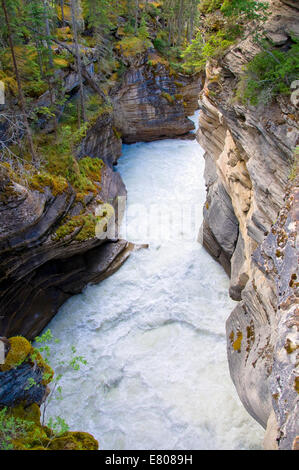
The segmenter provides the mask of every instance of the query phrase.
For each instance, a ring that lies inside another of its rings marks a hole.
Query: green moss
[[[173,105],[175,102],[175,98],[168,93],[163,91],[161,94],[161,96],[167,100],[169,104]]]
[[[232,330],[229,336],[229,337],[231,344],[232,345],[234,341],[234,333]]]
[[[23,363],[28,356],[33,353],[34,349],[30,343],[24,337],[19,336],[13,337],[9,339],[10,344],[11,348],[8,353],[4,364],[0,365],[0,369],[2,372],[7,371],[14,368]]]
[[[233,342],[232,346],[235,351],[241,352],[241,345],[243,337],[243,336],[242,332],[238,330],[237,333],[237,337],[235,341]]]
[[[20,404],[15,407],[10,409],[10,414],[16,418],[18,418],[24,421],[28,421],[34,423],[35,425],[39,425],[40,424],[40,420],[41,414],[39,406],[37,404],[33,404],[28,407],[25,407],[24,404]]]
[[[114,134],[117,139],[121,139],[122,135],[120,131],[118,131],[114,126],[112,127],[113,131]]]
[[[88,215],[84,217],[84,223],[81,230],[80,231],[76,236],[76,240],[81,241],[83,241],[89,239],[95,238],[96,234],[96,228],[97,222],[101,219],[97,217],[92,215],[93,214],[88,214]]]
[[[31,344],[27,339],[21,336],[13,337],[8,339],[11,347],[8,353],[4,364],[0,366],[0,371],[4,372],[17,367],[25,361],[30,361],[28,362],[35,363],[43,372],[43,376],[44,378],[42,382],[43,385],[50,383],[53,377],[54,373],[50,366],[47,364],[41,355]]]
[[[66,222],[58,228],[53,236],[53,240],[57,241],[71,235],[75,233],[74,240],[83,241],[94,238],[98,235],[98,231],[101,226],[104,231],[104,225],[107,224],[108,220],[112,214],[105,210],[101,215],[95,216],[92,214],[74,216],[71,218],[66,220]]]
[[[0,202],[4,204],[7,204],[11,199],[16,198],[20,195],[19,194],[15,189],[14,185],[12,181],[9,181],[1,191],[0,194]],[[1,179],[1,175],[0,173],[0,177]]]
[[[55,241],[66,238],[68,236],[69,236],[74,233],[75,230],[83,227],[84,223],[84,217],[86,216],[80,215],[78,216],[73,216],[73,217],[69,219],[58,228],[55,233],[52,237]]]
[[[144,52],[150,47],[153,45],[150,41],[151,40],[141,38],[136,36],[127,36],[120,40],[115,47],[121,52],[123,56],[127,58],[129,57],[133,57]]]
[[[98,450],[98,442],[89,434],[81,432],[69,432],[64,435],[57,438],[53,439],[49,446],[49,450]]]
[[[298,346],[292,342],[288,337],[284,346],[285,350],[286,350],[287,354],[291,354],[298,349]]]
[[[222,0],[201,0],[198,7],[199,11],[204,14],[211,13],[215,11],[221,7],[223,2]]]
[[[50,188],[54,196],[61,194],[68,188],[68,184],[65,178],[61,176],[52,175],[51,173],[39,172],[28,178],[28,184],[30,189],[39,191],[43,193],[46,187]]]
[[[8,425],[0,427],[0,449],[23,450],[97,450],[99,445],[97,441],[90,434],[82,432],[65,432],[61,435],[57,434],[47,426],[43,426],[40,422],[40,409],[36,403],[26,408],[21,404],[16,407],[9,409],[2,410],[0,418],[4,416],[5,420]]]

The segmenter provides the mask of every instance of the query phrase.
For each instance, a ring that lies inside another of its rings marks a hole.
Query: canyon
[[[155,74],[145,64],[148,58],[143,56],[139,63],[131,65],[125,75],[123,82],[113,97],[115,114],[104,112],[87,132],[78,149],[78,158],[88,155],[93,158],[100,158],[104,163],[97,192],[85,195],[83,201],[78,201],[74,192],[70,186],[58,190],[45,184],[38,188],[29,188],[14,180],[12,172],[1,167],[1,192],[3,196],[0,202],[1,219],[0,248],[0,281],[1,289],[0,328],[3,336],[25,335],[29,340],[38,335],[69,296],[78,293],[89,283],[99,282],[117,270],[136,247],[126,241],[117,239],[117,233],[111,241],[95,235],[95,229],[86,241],[75,239],[82,226],[65,236],[58,238],[55,234],[67,217],[93,215],[98,204],[107,204],[112,208],[106,218],[108,223],[112,217],[116,222],[123,216],[119,213],[119,198],[126,199],[126,190],[119,174],[112,169],[121,153],[122,134],[125,142],[161,139],[168,137],[183,136],[194,139],[194,124],[186,116],[197,107],[197,100],[201,84],[200,78],[176,77],[170,77],[165,66],[158,64]],[[66,91],[70,93],[77,86],[76,77],[72,72],[64,77]],[[173,96],[178,87],[184,91],[180,99],[170,103],[166,97]],[[136,134],[130,135],[126,125],[133,122]],[[48,96],[39,100],[44,104]],[[161,97],[164,89],[166,98]],[[149,75],[145,84],[145,74]]]
[[[199,240],[210,255],[221,264],[230,279],[229,294],[237,304],[231,313],[227,311],[226,332],[227,352],[230,374],[241,401],[248,413],[265,429],[264,449],[298,449],[298,257],[297,238],[299,183],[294,166],[294,150],[298,143],[298,105],[282,94],[269,104],[244,105],[237,98],[235,92],[245,66],[258,52],[258,46],[249,35],[229,48],[220,61],[210,59],[204,72],[191,77],[179,73],[174,76],[151,49],[128,60],[126,73],[111,93],[113,111],[104,111],[89,128],[76,151],[78,161],[87,156],[103,160],[100,181],[96,183],[97,191],[86,194],[80,201],[70,185],[59,187],[52,182],[43,182],[39,185],[25,185],[8,167],[0,166],[0,332],[3,337],[22,335],[31,340],[41,333],[69,298],[81,292],[88,286],[100,283],[116,272],[135,251],[147,246],[120,239],[118,231],[113,238],[105,237],[105,232],[112,219],[118,224],[122,220],[124,208],[118,201],[127,199],[127,190],[116,167],[124,144],[171,139],[195,140],[194,125],[189,118],[199,106],[199,127],[196,133],[196,139],[205,152],[205,180],[207,192]],[[264,27],[266,35],[278,48],[287,48],[292,34],[299,35],[297,2],[275,0],[271,3],[273,12]],[[78,75],[73,71],[67,71],[63,79],[68,93],[78,93]],[[99,232],[95,235],[96,222],[92,218],[98,206],[104,207]],[[65,219],[83,217],[85,221],[65,232]],[[25,364],[18,372],[27,380],[30,372]],[[37,403],[42,401],[34,388],[30,392]],[[38,104],[48,104],[49,96],[45,93]],[[83,229],[93,234],[83,239],[79,236]],[[6,373],[4,380],[16,380],[12,373]],[[17,376],[20,394],[25,384]],[[85,222],[92,219],[90,228]]]

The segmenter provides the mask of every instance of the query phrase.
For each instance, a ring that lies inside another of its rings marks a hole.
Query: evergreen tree
[[[36,159],[36,154],[33,142],[31,130],[27,116],[25,100],[19,70],[16,58],[13,33],[14,35],[14,25],[12,19],[16,6],[16,2],[11,0],[1,0],[1,3],[4,15],[7,32],[7,35],[12,58],[14,70],[18,88],[19,104],[23,117],[27,138],[32,159],[34,162]]]

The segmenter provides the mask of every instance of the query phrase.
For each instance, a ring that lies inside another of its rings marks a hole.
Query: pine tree
[[[11,4],[11,0],[1,0],[2,10],[3,8],[4,15],[7,31],[7,35],[12,58],[14,70],[18,88],[19,101],[19,105],[21,109],[23,117],[26,134],[31,155],[33,161],[36,161],[36,153],[34,147],[31,130],[27,116],[25,100],[19,70],[17,63],[15,52],[13,34],[13,27],[10,18],[9,11],[12,11],[13,7]]]
[[[80,104],[83,122],[87,121],[86,120],[85,107],[84,90],[83,81],[82,68],[81,55],[79,47],[78,39],[77,16],[77,4],[76,0],[71,0],[71,6],[72,24],[74,41],[76,58],[77,64],[77,70],[79,78],[80,96]]]

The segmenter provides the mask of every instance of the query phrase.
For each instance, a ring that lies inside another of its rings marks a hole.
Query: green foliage
[[[150,47],[152,46],[152,44],[150,40],[146,38],[146,39],[141,38],[143,37],[135,36],[129,36],[125,37],[118,43],[116,47],[121,53],[125,58],[132,57],[133,57],[144,52]]]
[[[139,26],[137,34],[140,40],[147,41],[145,40],[149,39],[149,31],[148,29],[146,20],[144,16],[143,15],[140,24],[140,26]]]
[[[34,422],[27,421],[17,417],[12,416],[7,408],[3,408],[0,412],[0,450],[13,450],[14,448],[13,442],[15,439],[19,439],[26,435],[30,431],[34,425]]]
[[[244,104],[248,103],[255,105],[260,103],[267,104],[279,94],[290,94],[290,86],[293,80],[297,79],[299,75],[299,40],[293,37],[294,44],[286,51],[276,49],[268,44],[264,43],[263,47],[263,51],[256,55],[248,64],[244,74],[237,88],[237,96]]]
[[[30,377],[29,379],[28,377],[27,384],[24,389],[24,390],[28,390],[37,385],[37,383],[34,379]]]
[[[71,349],[74,356],[70,362],[70,366],[75,370],[79,370],[80,368],[80,364],[87,365],[87,361],[85,360],[83,356],[77,356],[76,353],[77,351],[75,347],[73,345]]]
[[[36,347],[34,348],[36,352],[43,354],[43,358],[45,362],[49,363],[52,355],[52,346],[60,342],[59,340],[54,338],[52,333],[49,329],[42,334],[42,335],[35,338]],[[53,399],[58,400],[62,400],[62,388],[60,382],[63,377],[62,373],[54,375],[54,380],[51,376],[51,390],[42,406],[43,410],[42,420],[42,424],[44,424],[46,416],[46,411],[49,404]],[[83,356],[77,354],[77,349],[73,345],[71,348],[71,358],[67,364],[64,360],[60,361],[60,367],[64,367],[65,372],[70,369],[77,371],[80,369],[80,365],[87,365],[87,362]],[[68,426],[61,417],[56,417],[55,420],[51,418],[48,423],[48,427],[50,428],[56,437],[63,434],[69,430]],[[44,379],[48,378],[46,370]]]
[[[202,20],[202,25],[191,43],[185,49],[182,54],[184,61],[183,67],[186,72],[197,72],[203,70],[208,60],[221,57],[226,50],[232,45],[237,38],[242,36],[243,32],[244,26],[248,21],[255,20],[262,22],[266,20],[268,16],[267,13],[268,7],[267,3],[250,0],[225,0],[224,2],[215,0],[211,1],[207,0],[201,0],[199,4],[199,10],[205,15]]]
[[[247,21],[254,20],[265,21],[268,17],[268,11],[269,5],[264,2],[252,0],[225,0],[222,5],[220,9],[223,14],[227,17],[236,17],[245,19]]]
[[[198,7],[199,11],[204,14],[212,13],[217,10],[222,6],[223,2],[222,0],[201,0]]]
[[[65,421],[64,419],[60,417],[56,417],[55,419],[51,417],[48,421],[47,426],[48,427],[52,430],[56,437],[62,436],[64,434],[70,430],[69,426]]]
[[[228,35],[223,31],[218,31],[217,33],[209,35],[205,42],[200,31],[192,42],[185,50],[182,55],[185,61],[183,67],[187,71],[199,72],[205,68],[206,62],[212,58],[216,58],[220,57],[223,53],[234,41],[230,39],[228,39]]]
[[[35,342],[40,346],[36,346],[35,349],[37,351],[41,354],[42,354],[45,361],[45,362],[49,363],[49,360],[51,352],[51,351],[49,344],[47,344],[53,340],[56,344],[57,342],[58,344],[59,340],[54,340],[51,330],[48,330],[45,332],[40,336],[35,337]]]
[[[161,96],[167,100],[169,104],[173,105],[174,103],[175,105],[175,98],[171,95],[168,93],[164,91],[161,94]]]

